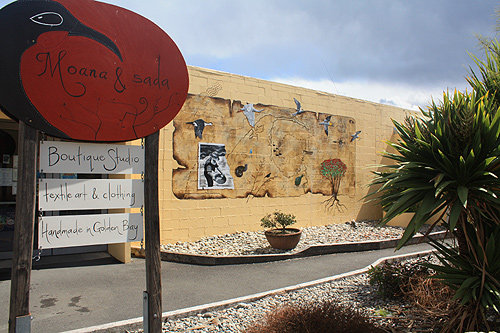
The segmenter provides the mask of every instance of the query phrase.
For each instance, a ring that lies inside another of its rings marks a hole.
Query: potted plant
[[[261,226],[269,229],[265,231],[265,235],[272,248],[286,250],[290,250],[296,247],[300,239],[302,231],[296,228],[286,228],[289,226],[297,222],[295,216],[292,214],[286,214],[277,210],[272,214],[268,214],[261,219]]]

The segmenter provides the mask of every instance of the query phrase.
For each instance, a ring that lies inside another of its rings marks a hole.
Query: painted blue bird
[[[360,135],[361,131],[356,131],[356,132],[355,134],[351,134],[351,140],[350,140],[351,142],[354,141],[354,140],[359,138],[359,133]]]
[[[327,116],[323,121],[319,123],[319,124],[324,126],[324,130],[327,136],[328,136],[329,132],[329,126],[333,126],[333,123],[331,121],[331,116]]]
[[[296,112],[291,115],[294,116],[295,116],[304,112],[304,111],[301,106],[301,104],[295,97],[294,99],[296,106]]]

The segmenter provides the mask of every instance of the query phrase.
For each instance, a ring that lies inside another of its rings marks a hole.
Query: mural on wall
[[[355,192],[355,182],[356,140],[351,140],[356,131],[354,118],[310,111],[296,98],[290,98],[289,107],[248,103],[201,95],[189,95],[183,108],[173,122],[175,129],[173,135],[173,155],[179,166],[173,173],[173,191],[176,197],[182,199],[268,197],[288,197],[299,196],[309,192],[332,196],[332,205],[338,202],[338,195],[354,196]],[[338,177],[336,186],[321,173],[321,162],[338,158],[345,166],[342,177]],[[197,134],[197,122],[203,125],[203,131]],[[295,103],[296,107],[290,107]]]
[[[226,158],[226,150],[224,144],[219,144],[199,143],[198,176],[198,189],[234,189],[234,184]]]

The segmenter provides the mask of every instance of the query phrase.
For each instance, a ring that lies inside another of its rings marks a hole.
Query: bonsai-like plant
[[[261,226],[265,228],[276,229],[282,233],[286,233],[286,228],[291,225],[297,222],[296,217],[292,214],[287,214],[283,213],[277,210],[272,214],[268,214],[264,216],[261,220]]]

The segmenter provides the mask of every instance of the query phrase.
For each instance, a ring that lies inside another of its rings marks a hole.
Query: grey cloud
[[[495,21],[493,13],[497,5],[494,1],[471,2],[443,1],[421,1],[417,2],[401,1],[312,1],[254,1],[250,2],[212,1],[209,6],[195,1],[188,1],[188,9],[183,13],[190,18],[182,22],[182,15],[175,15],[171,30],[189,62],[202,67],[211,64],[222,70],[265,78],[270,77],[299,76],[308,79],[328,77],[327,70],[336,81],[359,79],[425,84],[429,82],[461,80],[466,73],[464,66],[472,64],[466,51],[477,52],[475,33],[490,35]]]
[[[162,0],[105,0],[110,3],[125,7],[149,18],[165,30],[175,41],[183,53],[188,64],[262,78],[283,77],[299,77],[310,80],[331,79],[336,82],[359,80],[426,85],[440,83],[447,86],[457,82],[463,82],[467,67],[473,63],[466,51],[477,54],[475,34],[491,35],[495,22],[494,11],[498,5],[497,1],[489,0],[476,1],[436,0],[407,1],[403,0],[354,1],[350,0],[256,0],[250,1],[216,0],[207,1],[197,0],[170,1]]]

